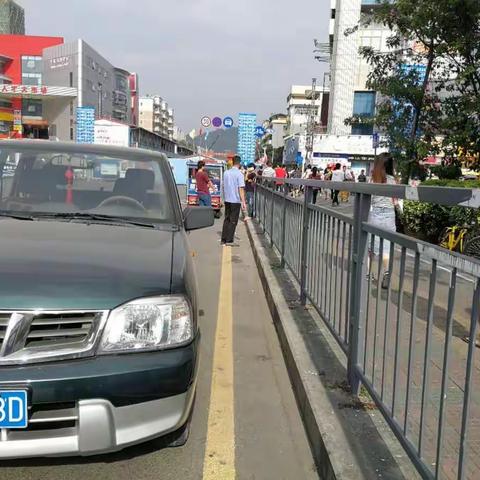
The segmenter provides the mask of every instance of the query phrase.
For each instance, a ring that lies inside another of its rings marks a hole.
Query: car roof
[[[107,145],[89,144],[80,144],[72,142],[57,142],[45,140],[14,140],[6,139],[0,141],[0,148],[16,149],[31,152],[44,151],[56,153],[86,154],[118,157],[128,159],[132,159],[145,160],[145,156],[153,157],[158,161],[169,161],[164,153],[139,148],[121,147]]]

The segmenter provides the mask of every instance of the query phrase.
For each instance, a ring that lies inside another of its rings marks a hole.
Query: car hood
[[[172,260],[172,232],[147,228],[51,221],[22,221],[11,219],[0,220],[0,310],[43,309],[110,309],[134,298],[170,293]]]

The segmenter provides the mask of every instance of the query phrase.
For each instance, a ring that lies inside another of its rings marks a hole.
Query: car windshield
[[[94,215],[116,219],[145,219],[152,223],[172,223],[174,216],[170,198],[167,192],[163,166],[160,159],[152,155],[139,159],[137,154],[130,159],[128,152],[119,156],[85,153],[59,152],[39,151],[17,148],[4,148],[0,147],[0,185],[1,203],[0,210],[2,215],[14,214],[46,216],[52,215],[65,216],[85,216]]]

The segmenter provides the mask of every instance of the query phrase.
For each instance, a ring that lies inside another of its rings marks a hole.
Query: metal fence
[[[444,249],[401,234],[380,229],[368,222],[372,195],[434,203],[479,208],[480,190],[427,187],[414,188],[402,185],[374,185],[293,180],[265,180],[256,187],[255,214],[272,247],[277,250],[282,266],[287,266],[299,283],[301,303],[311,302],[347,356],[349,381],[353,392],[358,393],[361,385],[365,387],[422,476],[427,479],[480,479],[480,358],[477,353],[480,294],[480,261]],[[313,187],[351,191],[355,196],[353,215],[345,215],[332,208],[311,204]],[[302,188],[303,199],[291,197],[290,190]],[[382,285],[387,270],[390,279]]]

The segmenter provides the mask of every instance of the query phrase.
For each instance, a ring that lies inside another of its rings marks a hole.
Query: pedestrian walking
[[[237,246],[234,242],[235,232],[238,222],[240,214],[240,210],[246,211],[245,190],[245,180],[243,175],[240,170],[241,164],[241,159],[238,155],[233,158],[233,167],[225,172],[223,184],[225,209],[225,216],[221,238],[221,244],[225,246]]]
[[[344,180],[344,171],[343,173],[342,167],[340,163],[337,163],[333,172],[332,173],[331,181],[334,182],[343,182]],[[338,206],[339,204],[339,190],[333,190],[332,188],[332,206]]]
[[[367,178],[365,174],[365,170],[363,169],[362,168],[361,172],[358,177],[358,182],[361,183],[365,183],[367,182]]]
[[[254,213],[254,204],[256,181],[257,176],[255,172],[255,165],[251,163],[248,167],[245,180],[245,190],[247,207],[247,211],[248,217],[253,217]]]
[[[331,181],[332,173],[331,168],[327,166],[324,171],[324,175],[323,177],[324,181]],[[327,200],[330,194],[330,198],[332,199],[333,198],[332,191],[329,189],[324,188],[324,199]]]
[[[265,178],[274,178],[275,176],[275,171],[272,166],[272,162],[269,160],[268,162],[267,160],[266,166],[263,170],[262,177]]]
[[[372,196],[369,218],[369,223],[377,227],[387,231],[396,232],[396,224],[395,207],[398,200],[387,197]],[[396,183],[394,176],[393,159],[388,153],[383,153],[375,159],[373,171],[371,177],[371,183],[392,184]],[[384,239],[383,246],[383,253],[382,258],[384,269],[384,273],[381,285],[382,289],[387,289],[389,285],[390,279],[389,265],[390,261],[390,241]],[[371,255],[379,255],[380,243],[379,237],[375,235],[374,250]]]
[[[344,165],[342,168],[343,172],[343,181],[346,182],[352,181],[352,177],[351,172],[346,168],[348,167]],[[340,196],[341,201],[345,203],[348,203],[350,194],[348,191],[341,191]]]
[[[205,206],[210,207],[212,206],[210,189],[211,190],[215,189],[214,188],[213,184],[205,170],[205,161],[199,161],[197,165],[197,171],[195,176],[197,193],[198,193],[199,202],[199,206]]]
[[[275,177],[278,178],[283,178],[283,179],[287,178],[287,172],[284,166],[279,165],[274,169],[275,171]],[[283,182],[276,182],[276,190],[279,191],[281,190],[283,186]]]
[[[319,172],[317,167],[312,167],[312,172],[309,179],[314,180],[322,180],[322,176]],[[317,199],[318,193],[322,190],[319,188],[313,188],[312,191],[313,197],[311,202],[315,205],[317,203]]]

